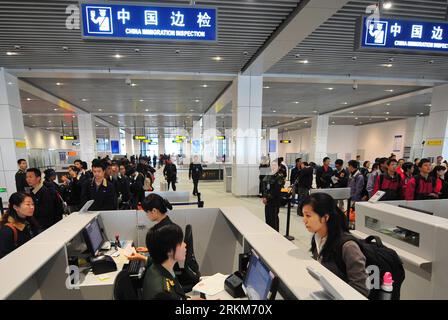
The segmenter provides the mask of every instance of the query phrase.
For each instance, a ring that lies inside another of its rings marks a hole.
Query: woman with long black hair
[[[346,219],[344,214],[336,205],[335,201],[330,195],[322,193],[315,193],[305,198],[301,206],[301,210],[303,214],[303,221],[308,231],[314,234],[312,238],[310,250],[314,259],[319,262],[362,294],[368,297],[369,291],[366,285],[366,280],[368,276],[366,272],[366,258],[357,243],[353,241],[346,223]]]
[[[9,207],[7,212],[1,217],[0,224],[0,259],[13,251],[31,239],[33,235],[31,229],[29,219],[34,215],[34,203],[32,198],[30,195],[23,192],[16,192],[11,195],[9,199]]]

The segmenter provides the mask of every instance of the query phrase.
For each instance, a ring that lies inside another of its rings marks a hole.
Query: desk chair
[[[180,270],[179,274],[177,275],[180,283],[182,286],[185,292],[190,292],[192,289],[200,280],[201,275],[199,270],[199,266],[196,260],[194,253],[193,239],[192,226],[188,224],[185,229],[185,233],[184,240],[187,246],[186,259],[185,258],[184,268]]]
[[[140,300],[139,294],[130,277],[128,272],[125,270],[123,270],[118,273],[115,280],[114,285],[113,300]]]

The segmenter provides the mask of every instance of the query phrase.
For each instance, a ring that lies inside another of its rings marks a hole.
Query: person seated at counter
[[[171,224],[156,228],[152,228],[149,230],[146,242],[152,261],[151,265],[146,271],[143,282],[143,300],[186,300],[187,298],[183,289],[176,277],[174,271],[174,265],[185,260],[186,256],[186,245],[182,238],[184,238],[182,229],[177,224]]]
[[[147,217],[152,221],[156,223],[148,232],[146,238],[146,243],[148,243],[149,235],[151,230],[156,230],[161,228],[161,227],[174,224],[171,220],[167,214],[168,210],[172,210],[172,206],[167,199],[164,198],[157,194],[151,193],[144,200],[142,204],[143,210],[147,213]],[[132,255],[127,257],[130,260],[141,260],[147,262],[148,258],[146,256],[139,253],[132,253]],[[148,252],[148,247],[139,247],[135,250],[138,252]]]
[[[305,198],[302,203],[301,209],[305,226],[309,232],[314,233],[311,243],[311,251],[313,258],[319,262],[328,269],[366,297],[369,295],[369,290],[366,285],[366,280],[368,276],[366,269],[366,258],[357,243],[352,240],[348,240],[351,236],[345,220],[345,215],[336,205],[335,201],[330,195],[322,193],[315,193]]]
[[[34,212],[34,204],[33,199],[30,195],[23,192],[16,192],[11,195],[9,199],[9,207],[7,212],[0,218],[0,259],[2,258],[30,240],[33,236],[30,224],[27,220],[33,216]]]

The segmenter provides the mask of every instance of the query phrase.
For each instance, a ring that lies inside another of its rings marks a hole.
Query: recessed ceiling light
[[[306,124],[308,124],[308,121],[303,122]]]
[[[213,60],[217,61],[221,61],[223,59],[219,56],[215,57],[213,57]]]
[[[13,85],[15,83],[11,82],[8,82],[8,85]]]
[[[77,116],[73,115],[72,118],[75,118]]]
[[[48,123],[51,123],[53,121],[49,120],[48,119]]]
[[[119,54],[115,54],[114,57],[118,59],[122,58],[123,57]]]
[[[29,101],[33,100],[30,98],[25,99],[28,101]]]
[[[10,51],[6,52],[6,55],[11,56],[18,55],[18,53],[17,52],[13,52]]]
[[[190,112],[194,112],[195,110],[194,109],[190,109]]]
[[[389,118],[385,118],[386,121],[390,119]]]
[[[145,109],[145,112],[148,112],[149,110],[150,109]]]
[[[272,110],[273,113],[276,113],[276,110]]]
[[[355,117],[355,120],[358,120],[358,117]]]
[[[335,124],[335,121],[332,121],[332,124]]]
[[[294,101],[294,104],[299,104],[301,102],[297,101]]]
[[[394,92],[394,89],[385,89],[387,90],[383,90],[386,92]]]
[[[270,89],[270,86],[265,86],[262,88],[266,89]]]
[[[144,102],[144,99],[140,99],[139,102]]]
[[[425,114],[422,112],[418,114],[423,115]]]
[[[137,84],[135,83],[131,83],[132,88],[133,87],[137,86]]]
[[[389,68],[393,67],[393,64],[389,64],[391,63],[387,64],[381,64],[380,66],[384,67]]]
[[[103,111],[103,109],[98,109],[99,112]]]
[[[385,114],[389,115],[391,113],[389,112],[385,112]]]
[[[325,88],[325,89],[331,91],[335,89],[332,87],[327,87],[329,88]]]
[[[196,104],[197,103],[201,101],[198,99],[195,100]]]
[[[388,1],[383,4],[383,8],[387,10],[391,9],[392,7],[393,6],[391,1]]]
[[[55,108],[52,110],[56,111],[59,109]]]
[[[350,114],[354,114],[353,110],[352,112],[351,110]]]
[[[51,129],[47,127],[46,130],[50,130]]]
[[[343,102],[340,104],[344,105],[348,105],[348,102]]]
[[[207,84],[203,84],[202,86],[203,88],[207,88],[209,86]]]
[[[386,106],[390,106],[392,104],[388,103],[387,102]]]
[[[432,104],[427,104],[424,106],[428,107],[432,107]]]
[[[35,127],[37,125],[34,124],[31,126]]]
[[[281,121],[277,121],[277,124],[281,123],[279,122]]]
[[[55,84],[58,86],[62,86],[62,83],[58,82]]]
[[[113,118],[113,116],[111,115],[108,117]]]
[[[84,102],[88,101],[88,99],[86,98],[82,98],[81,101]]]
[[[95,126],[98,127],[98,125]]]
[[[309,62],[309,61],[305,59],[306,60],[300,60],[299,63],[306,64],[310,63]]]

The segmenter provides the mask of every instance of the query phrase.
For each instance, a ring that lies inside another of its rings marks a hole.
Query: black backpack
[[[366,268],[368,266],[375,265],[379,267],[380,273],[380,285],[386,272],[390,272],[392,274],[393,282],[392,300],[400,300],[400,294],[401,286],[405,278],[405,271],[401,260],[396,251],[384,246],[380,238],[376,236],[370,236],[363,240],[358,239],[351,235],[344,235],[340,243],[335,255],[336,264],[342,273],[346,274],[346,267],[342,257],[342,246],[348,241],[353,241],[357,243],[366,258]],[[371,289],[368,298],[372,300],[378,300],[381,289]]]

